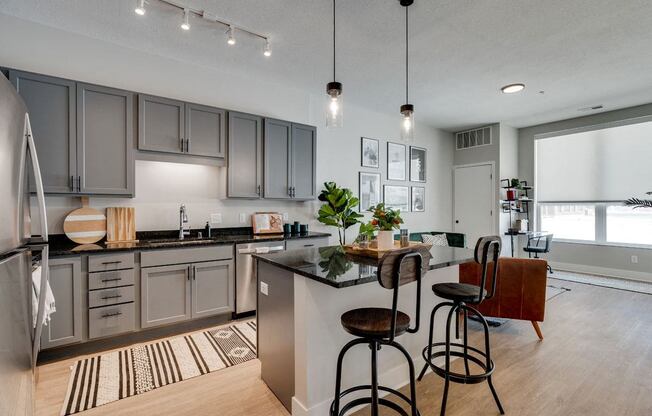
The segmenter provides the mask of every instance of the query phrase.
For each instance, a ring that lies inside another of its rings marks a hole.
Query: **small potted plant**
[[[510,187],[511,188],[507,189],[506,194],[507,200],[512,201],[517,199],[516,194],[516,190],[520,190],[521,188],[521,183],[519,179],[517,178],[512,178],[510,181]]]
[[[400,215],[400,210],[389,209],[385,207],[385,203],[380,203],[368,210],[372,213],[372,219],[370,223],[378,232],[377,239],[377,246],[378,250],[388,250],[394,247],[393,229],[399,229],[403,221]]]

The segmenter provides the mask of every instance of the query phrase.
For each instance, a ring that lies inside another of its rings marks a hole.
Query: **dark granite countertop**
[[[251,228],[240,227],[232,228],[213,229],[210,237],[199,238],[198,233],[204,230],[191,230],[191,235],[182,240],[178,240],[178,231],[159,231],[137,232],[138,242],[128,243],[114,243],[108,244],[103,240],[97,243],[80,245],[73,242],[64,235],[49,235],[49,251],[50,257],[58,257],[85,254],[95,254],[125,251],[138,251],[159,249],[180,248],[213,245],[235,244],[272,241],[277,241],[323,237],[330,237],[329,233],[311,232],[305,234],[287,235],[281,234],[255,235],[251,233]]]
[[[377,282],[377,268],[374,264],[377,260],[348,255],[344,252],[340,246],[328,246],[330,247],[309,248],[276,253],[252,255],[257,259],[336,288],[342,288],[372,282]],[[464,248],[442,247],[431,247],[428,269],[431,270],[466,263],[473,261],[473,250]]]

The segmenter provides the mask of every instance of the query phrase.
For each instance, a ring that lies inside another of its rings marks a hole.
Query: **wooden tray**
[[[410,242],[409,247],[401,247],[399,241],[395,241],[393,249],[385,250],[380,250],[377,248],[361,248],[357,246],[351,245],[344,245],[343,247],[345,252],[353,255],[360,256],[371,257],[375,259],[380,259],[386,254],[390,252],[405,250],[412,250],[422,248],[429,250],[432,246],[432,244],[423,243],[419,242]]]

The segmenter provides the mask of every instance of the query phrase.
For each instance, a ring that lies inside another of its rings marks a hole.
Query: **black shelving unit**
[[[527,235],[531,232],[530,209],[530,205],[533,201],[530,194],[533,188],[528,185],[527,181],[520,181],[519,186],[512,186],[510,179],[501,179],[501,187],[506,193],[511,190],[515,192],[515,199],[508,199],[506,194],[505,199],[500,201],[503,212],[509,212],[509,221],[510,227],[505,235],[510,236],[511,244],[511,253],[514,258],[514,239],[520,235]],[[512,229],[515,219],[523,219],[527,220],[527,229],[526,231]]]

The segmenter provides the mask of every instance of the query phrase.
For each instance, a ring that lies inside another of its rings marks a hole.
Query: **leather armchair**
[[[477,308],[484,316],[531,321],[534,328],[539,338],[543,341],[543,336],[538,323],[544,321],[546,297],[547,277],[547,261],[540,259],[500,258],[496,290],[494,297],[485,301]],[[460,264],[459,282],[479,285],[481,272],[480,265],[474,263]]]

